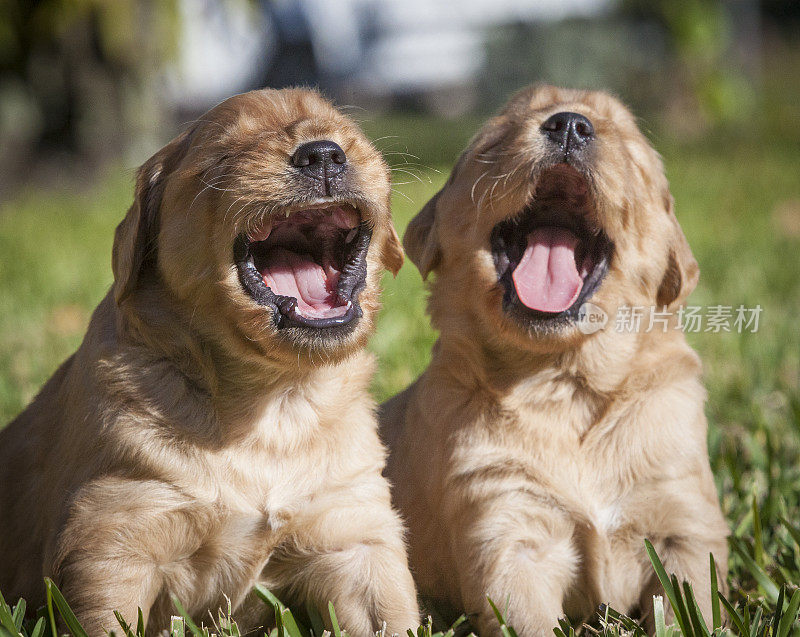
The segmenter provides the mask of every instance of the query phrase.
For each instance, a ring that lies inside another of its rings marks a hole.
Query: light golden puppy
[[[446,184],[409,225],[404,247],[423,274],[437,273],[430,290],[429,314],[440,333],[429,369],[412,386],[382,407],[382,432],[391,449],[387,470],[397,502],[410,527],[411,563],[421,593],[474,614],[481,635],[500,633],[486,598],[508,608],[509,620],[521,635],[548,635],[560,616],[584,620],[604,601],[621,611],[647,615],[658,587],[642,541],[651,539],[668,569],[690,582],[703,609],[710,609],[709,551],[722,571],[727,567],[726,529],[708,462],[700,362],[675,325],[647,331],[648,313],[639,330],[615,330],[616,310],[625,305],[677,309],[697,283],[698,268],[677,222],[660,158],[637,129],[633,116],[616,100],[602,93],[540,87],[523,90],[473,138]],[[604,312],[610,319],[604,330],[595,329]],[[578,312],[590,300],[590,318]]]
[[[113,252],[114,285],[94,314],[83,344],[58,370],[28,409],[0,433],[0,588],[6,596],[25,595],[34,610],[42,599],[42,575],[53,577],[92,636],[116,627],[114,608],[131,620],[142,606],[151,634],[167,626],[174,594],[197,618],[230,600],[243,628],[264,623],[264,605],[247,595],[260,582],[291,602],[311,602],[326,614],[332,600],[342,626],[354,635],[368,636],[385,621],[390,631],[401,633],[418,622],[415,590],[408,568],[400,520],[391,507],[388,485],[381,474],[385,458],[368,389],[374,363],[363,347],[373,330],[382,270],[400,268],[403,253],[391,224],[389,172],[381,157],[353,123],[314,92],[263,90],[236,96],[219,105],[155,155],[139,170],[134,203],[117,230]]]

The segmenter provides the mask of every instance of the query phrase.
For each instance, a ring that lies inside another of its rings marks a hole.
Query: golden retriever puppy
[[[543,87],[524,89],[474,137],[443,188],[412,221],[405,236],[406,251],[424,275],[437,273],[430,290],[429,313],[440,334],[430,366],[412,386],[382,406],[382,432],[391,449],[386,473],[393,483],[395,500],[410,527],[410,560],[421,594],[473,613],[481,634],[500,633],[486,596],[502,608],[508,603],[508,619],[521,635],[548,635],[560,616],[584,620],[604,601],[620,611],[647,614],[658,587],[642,541],[650,538],[668,569],[690,582],[703,609],[710,609],[709,551],[722,572],[727,567],[726,525],[721,514],[708,460],[700,362],[674,323],[647,331],[651,305],[671,312],[680,306],[697,282],[698,268],[677,221],[659,156],[649,145],[629,112],[608,94]],[[618,307],[647,307],[640,330],[614,328]]]
[[[356,126],[315,92],[262,90],[236,96],[214,108],[145,163],[138,173],[134,203],[116,231],[113,253],[114,286],[95,312],[82,345],[52,377],[32,404],[0,434],[0,588],[6,596],[25,595],[33,609],[42,601],[42,576],[52,576],[91,635],[117,627],[112,611],[117,609],[130,621],[141,606],[151,634],[167,626],[174,595],[198,618],[230,601],[243,629],[265,623],[265,606],[248,594],[260,582],[290,602],[315,604],[325,615],[332,600],[343,628],[355,635],[368,636],[384,622],[397,634],[419,623],[415,590],[408,567],[401,522],[391,507],[388,484],[381,475],[385,460],[368,387],[375,363],[363,348],[373,330],[382,270],[398,270],[404,256],[389,216],[390,176],[386,164]]]

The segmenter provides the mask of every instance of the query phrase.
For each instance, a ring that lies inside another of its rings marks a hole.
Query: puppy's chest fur
[[[630,485],[620,483],[599,458],[605,456],[612,441],[601,441],[599,446],[588,437],[593,428],[602,426],[605,409],[602,403],[581,393],[551,385],[549,395],[501,408],[500,420],[519,437],[516,448],[507,447],[506,452],[519,460],[521,466],[525,466],[528,479],[546,489],[554,506],[579,516],[602,532],[610,533],[618,529],[621,522],[622,500]]]
[[[168,486],[168,515],[180,511],[182,541],[160,554],[159,567],[165,578],[165,588],[194,601],[197,610],[225,603],[220,594],[222,590],[237,606],[255,583],[272,586],[270,559],[276,551],[294,543],[297,536],[303,534],[309,509],[356,488],[365,475],[378,476],[383,456],[374,429],[370,401],[361,399],[334,404],[331,414],[317,406],[313,398],[286,391],[277,398],[266,400],[251,413],[246,434],[232,442],[209,444],[207,439],[185,439],[180,443],[168,437],[160,443],[153,439],[146,446],[136,444],[139,461],[145,453],[150,467],[159,467],[151,477]],[[208,424],[184,421],[170,423],[185,434],[193,428],[208,429]],[[149,498],[165,501],[154,487]],[[191,581],[193,590],[183,589]],[[164,456],[172,459],[170,463],[163,463]],[[179,413],[192,413],[187,408]],[[260,607],[253,610],[255,618]]]
[[[297,516],[313,499],[346,486],[348,480],[372,469],[367,460],[351,456],[344,440],[345,431],[335,423],[326,421],[311,413],[301,419],[297,414],[314,411],[311,403],[293,405],[293,414],[282,413],[280,405],[271,404],[260,413],[253,426],[253,434],[237,444],[220,450],[195,452],[193,460],[197,470],[183,475],[183,488],[198,502],[209,504],[230,520],[250,521],[266,544],[273,545],[292,531]],[[362,410],[352,406],[342,414],[353,420],[369,419],[370,415],[355,413]],[[371,448],[368,457],[376,461],[381,455]],[[373,437],[367,433],[366,440],[354,446],[367,446]],[[351,460],[346,470],[340,465],[345,457]]]
[[[472,459],[483,457],[506,472],[504,478],[506,493],[518,493],[535,519],[539,515],[561,518],[574,531],[562,548],[555,546],[551,550],[574,556],[576,572],[575,586],[564,599],[565,612],[581,617],[591,610],[591,601],[614,599],[622,608],[629,608],[637,602],[634,596],[646,574],[641,558],[644,538],[655,530],[641,506],[642,500],[659,499],[660,469],[646,461],[648,454],[631,430],[640,426],[626,404],[622,408],[612,400],[605,400],[567,380],[519,387],[497,406],[497,411],[479,426],[485,432],[479,449],[470,449]],[[463,456],[458,464],[468,462]]]
[[[631,435],[631,429],[640,427],[633,410],[626,402],[598,395],[571,379],[559,379],[547,383],[522,385],[499,403],[495,416],[496,422],[488,427],[490,440],[503,446],[503,452],[524,467],[527,479],[545,489],[554,505],[604,534],[613,534],[621,530],[630,515],[628,502],[641,486],[658,477],[659,469],[636,460],[643,457],[645,441]],[[498,437],[491,432],[501,432]]]

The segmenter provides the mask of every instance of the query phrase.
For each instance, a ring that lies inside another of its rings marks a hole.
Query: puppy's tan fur
[[[649,613],[658,588],[642,542],[649,537],[669,570],[689,581],[702,608],[709,612],[709,552],[713,552],[724,583],[727,528],[720,511],[708,461],[700,361],[673,322],[666,334],[658,327],[647,334],[647,315],[638,334],[614,330],[615,310],[622,305],[678,308],[697,283],[698,269],[676,219],[660,158],[638,130],[633,117],[618,101],[604,94],[542,87],[523,90],[478,133],[457,164],[447,184],[411,223],[405,237],[405,249],[424,275],[435,272],[428,305],[433,324],[441,332],[429,367],[413,385],[382,407],[382,431],[391,449],[387,470],[397,502],[410,527],[410,560],[421,594],[467,610],[483,635],[500,633],[486,600],[487,594],[502,608],[508,603],[508,618],[521,635],[549,635],[558,617],[587,618],[603,601],[624,612]],[[599,223],[616,246],[608,275],[591,300],[611,317],[607,329],[587,336],[573,326],[551,332],[528,329],[505,313],[488,237],[494,226],[543,195],[536,187],[550,152],[540,126],[550,115],[565,111],[579,112],[593,122],[596,136],[582,163],[591,191],[572,190],[575,197],[592,196]]]
[[[382,270],[400,268],[403,253],[390,222],[388,166],[355,125],[314,92],[265,90],[236,96],[218,106],[154,156],[139,171],[134,204],[117,230],[113,253],[114,285],[94,314],[83,344],[55,373],[29,408],[0,433],[0,588],[7,597],[25,596],[33,610],[42,602],[42,575],[53,577],[92,636],[116,627],[114,608],[131,621],[142,606],[150,634],[164,628],[173,609],[169,596],[174,594],[197,619],[231,601],[243,629],[264,623],[264,605],[248,595],[254,583],[262,583],[289,602],[312,602],[327,616],[327,602],[333,601],[342,626],[355,635],[369,635],[385,621],[391,631],[401,633],[418,622],[414,584],[408,570],[400,520],[391,508],[388,486],[381,474],[386,455],[377,435],[373,403],[367,392],[375,362],[362,348],[373,329]],[[233,239],[251,224],[298,202],[297,179],[288,159],[299,144],[315,139],[333,139],[347,152],[350,189],[358,195],[363,218],[375,228],[368,256],[368,281],[360,299],[364,314],[354,330],[335,339],[294,339],[275,328],[270,310],[255,303],[243,290],[232,262]]]

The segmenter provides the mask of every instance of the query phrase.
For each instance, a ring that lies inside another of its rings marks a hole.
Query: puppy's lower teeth
[[[350,243],[355,237],[357,233],[357,229],[353,228],[348,234],[345,239],[345,243]]]

